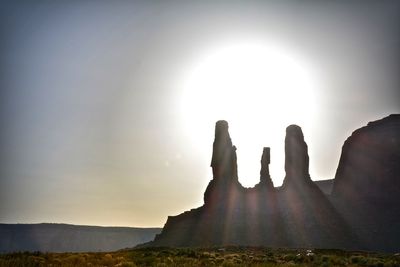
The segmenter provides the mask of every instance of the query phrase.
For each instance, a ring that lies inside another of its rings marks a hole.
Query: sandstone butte
[[[252,188],[244,188],[238,180],[236,149],[230,137],[228,123],[223,120],[216,122],[211,165],[213,176],[204,193],[204,205],[176,216],[169,216],[161,233],[156,236],[154,240],[140,246],[202,247],[231,245],[306,248],[331,248],[396,252],[400,247],[400,114],[394,114],[380,120],[371,122],[366,126],[356,130],[344,143],[331,194],[323,193],[310,176],[308,148],[301,128],[296,125],[287,126],[285,141],[285,177],[281,187],[274,187],[269,172],[270,148],[264,147],[261,159],[260,182]]]

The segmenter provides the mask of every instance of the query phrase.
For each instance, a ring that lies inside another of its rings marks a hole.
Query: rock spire
[[[213,172],[213,178],[209,183],[204,194],[204,205],[176,216],[169,216],[161,233],[153,241],[142,246],[200,247],[238,245],[248,246],[291,247],[337,248],[351,250],[368,250],[397,252],[400,245],[400,235],[398,230],[400,209],[399,201],[400,115],[392,115],[355,131],[345,144],[334,183],[334,189],[330,196],[325,195],[310,178],[308,149],[301,128],[296,125],[291,125],[286,128],[285,149],[285,166],[286,176],[282,187],[274,188],[269,174],[270,148],[264,148],[261,160],[260,183],[252,188],[244,188],[237,180],[236,148],[232,145],[226,120],[216,122],[211,165]]]
[[[232,142],[228,130],[229,126],[227,121],[221,120],[216,122],[215,131],[215,138],[213,144],[213,150],[211,164],[213,174],[213,178],[217,180],[238,180],[237,168],[237,164],[236,147],[232,145]]]
[[[286,128],[285,147],[285,169],[286,175],[283,184],[284,186],[291,183],[299,184],[303,182],[307,182],[311,180],[309,173],[309,163],[308,148],[306,143],[304,139],[303,133],[301,127],[295,125],[291,125]]]
[[[260,185],[265,185],[269,188],[273,189],[273,183],[271,179],[269,171],[270,157],[270,148],[268,147],[264,147],[261,159],[260,181]]]

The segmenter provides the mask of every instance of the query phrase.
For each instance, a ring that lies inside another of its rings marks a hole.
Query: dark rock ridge
[[[254,188],[245,188],[238,182],[236,148],[230,139],[227,121],[220,121],[216,123],[211,164],[213,176],[204,194],[204,205],[176,216],[169,216],[161,233],[152,241],[142,246],[175,246],[179,247],[196,246],[250,245],[255,246],[333,248],[352,249],[371,249],[385,251],[394,251],[400,247],[400,232],[397,228],[400,223],[399,203],[400,189],[399,165],[400,115],[392,115],[382,120],[371,123],[355,132],[345,143],[331,194],[323,193],[310,177],[308,149],[301,128],[296,125],[291,125],[286,128],[285,149],[285,170],[286,174],[282,187],[275,189],[269,173],[270,155],[270,148],[264,147],[261,159],[260,181]]]
[[[375,250],[398,251],[400,247],[400,114],[393,114],[383,119],[368,123],[368,125],[357,130],[345,141],[334,182],[331,200],[340,211],[347,222],[353,226],[353,231],[361,238],[363,243],[370,249]]]
[[[335,178],[332,195],[355,201],[381,202],[389,204],[394,203],[400,203],[400,115],[391,115],[381,120],[371,122],[366,126],[354,131],[350,137],[344,143],[341,156]]]

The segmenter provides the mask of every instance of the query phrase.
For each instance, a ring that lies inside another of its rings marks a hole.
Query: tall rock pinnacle
[[[217,207],[223,207],[231,194],[240,186],[238,179],[237,164],[236,147],[232,145],[232,143],[228,129],[228,122],[221,120],[216,122],[215,129],[215,138],[213,144],[213,150],[211,164],[213,175],[213,179],[209,184],[204,194],[204,201],[206,206]]]
[[[227,121],[221,120],[216,122],[215,131],[215,137],[213,145],[213,152],[212,156],[211,165],[213,173],[213,178],[219,180],[238,180],[237,170],[237,166],[236,147],[232,145],[232,144],[228,129],[229,127]]]
[[[296,125],[291,125],[286,128],[285,149],[285,169],[286,175],[283,184],[284,186],[289,183],[293,183],[298,184],[306,181],[307,182],[311,180],[309,173],[309,162],[308,149],[307,145],[304,140],[304,136],[300,127]]]
[[[270,175],[269,171],[270,157],[270,148],[268,147],[264,147],[263,150],[261,161],[260,179],[260,183],[261,185],[265,185],[269,188],[273,189],[273,184]]]

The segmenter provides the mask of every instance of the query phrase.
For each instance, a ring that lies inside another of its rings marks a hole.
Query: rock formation
[[[213,149],[211,162],[211,166],[213,174],[213,179],[209,184],[204,195],[204,201],[206,206],[220,206],[226,205],[226,203],[233,195],[237,195],[241,188],[241,186],[238,181],[236,147],[232,145],[232,143],[228,129],[229,127],[226,121],[221,120],[216,122],[215,131],[215,138],[213,144]]]
[[[397,251],[400,246],[400,232],[399,228],[400,222],[400,115],[396,114],[377,121],[371,122],[366,126],[354,131],[350,137],[345,141],[334,181],[332,193],[332,201],[342,214],[349,224],[358,226],[353,228],[362,241],[369,249],[374,250]]]
[[[142,246],[203,246],[245,245],[277,247],[305,247],[355,249],[370,249],[386,251],[394,251],[400,247],[400,232],[397,227],[400,223],[400,115],[392,115],[382,120],[371,123],[367,126],[356,131],[345,143],[331,195],[324,194],[310,178],[308,149],[301,128],[296,125],[291,125],[286,128],[285,149],[285,168],[286,174],[282,187],[274,188],[269,172],[270,149],[265,146],[261,159],[260,182],[253,188],[245,188],[238,182],[236,148],[230,139],[227,121],[220,121],[216,123],[211,164],[213,176],[204,194],[204,205],[176,216],[169,216],[161,233],[154,240]]]
[[[357,244],[357,238],[351,234],[350,230],[329,201],[326,196],[310,178],[308,148],[301,129],[298,125],[291,125],[286,128],[285,147],[285,169],[286,175],[284,179],[283,184],[278,195],[278,202],[281,210],[282,220],[288,239],[288,246],[297,247],[313,246],[314,247],[331,247],[352,248],[353,244]]]
[[[283,187],[290,186],[291,184],[298,185],[312,182],[309,173],[309,164],[308,147],[304,140],[304,136],[300,127],[296,125],[291,125],[286,128],[285,149],[285,169],[286,175],[283,183]]]
[[[361,200],[372,202],[377,202],[400,203],[400,115],[391,115],[381,120],[372,122],[366,126],[354,131],[350,137],[344,143],[341,156],[336,174],[332,195],[354,201]]]
[[[213,178],[220,180],[222,179],[227,180],[231,179],[237,181],[238,179],[237,169],[236,148],[232,144],[228,129],[229,127],[227,122],[223,120],[216,122],[215,131],[215,137],[213,145],[213,150],[211,164],[212,169],[213,173]]]
[[[271,190],[274,188],[273,183],[271,179],[269,171],[270,157],[270,148],[268,147],[264,147],[261,159],[260,181],[259,185]]]
[[[332,191],[334,180],[335,179],[330,179],[326,180],[322,180],[314,181],[314,182],[320,189],[324,194],[330,196]]]

